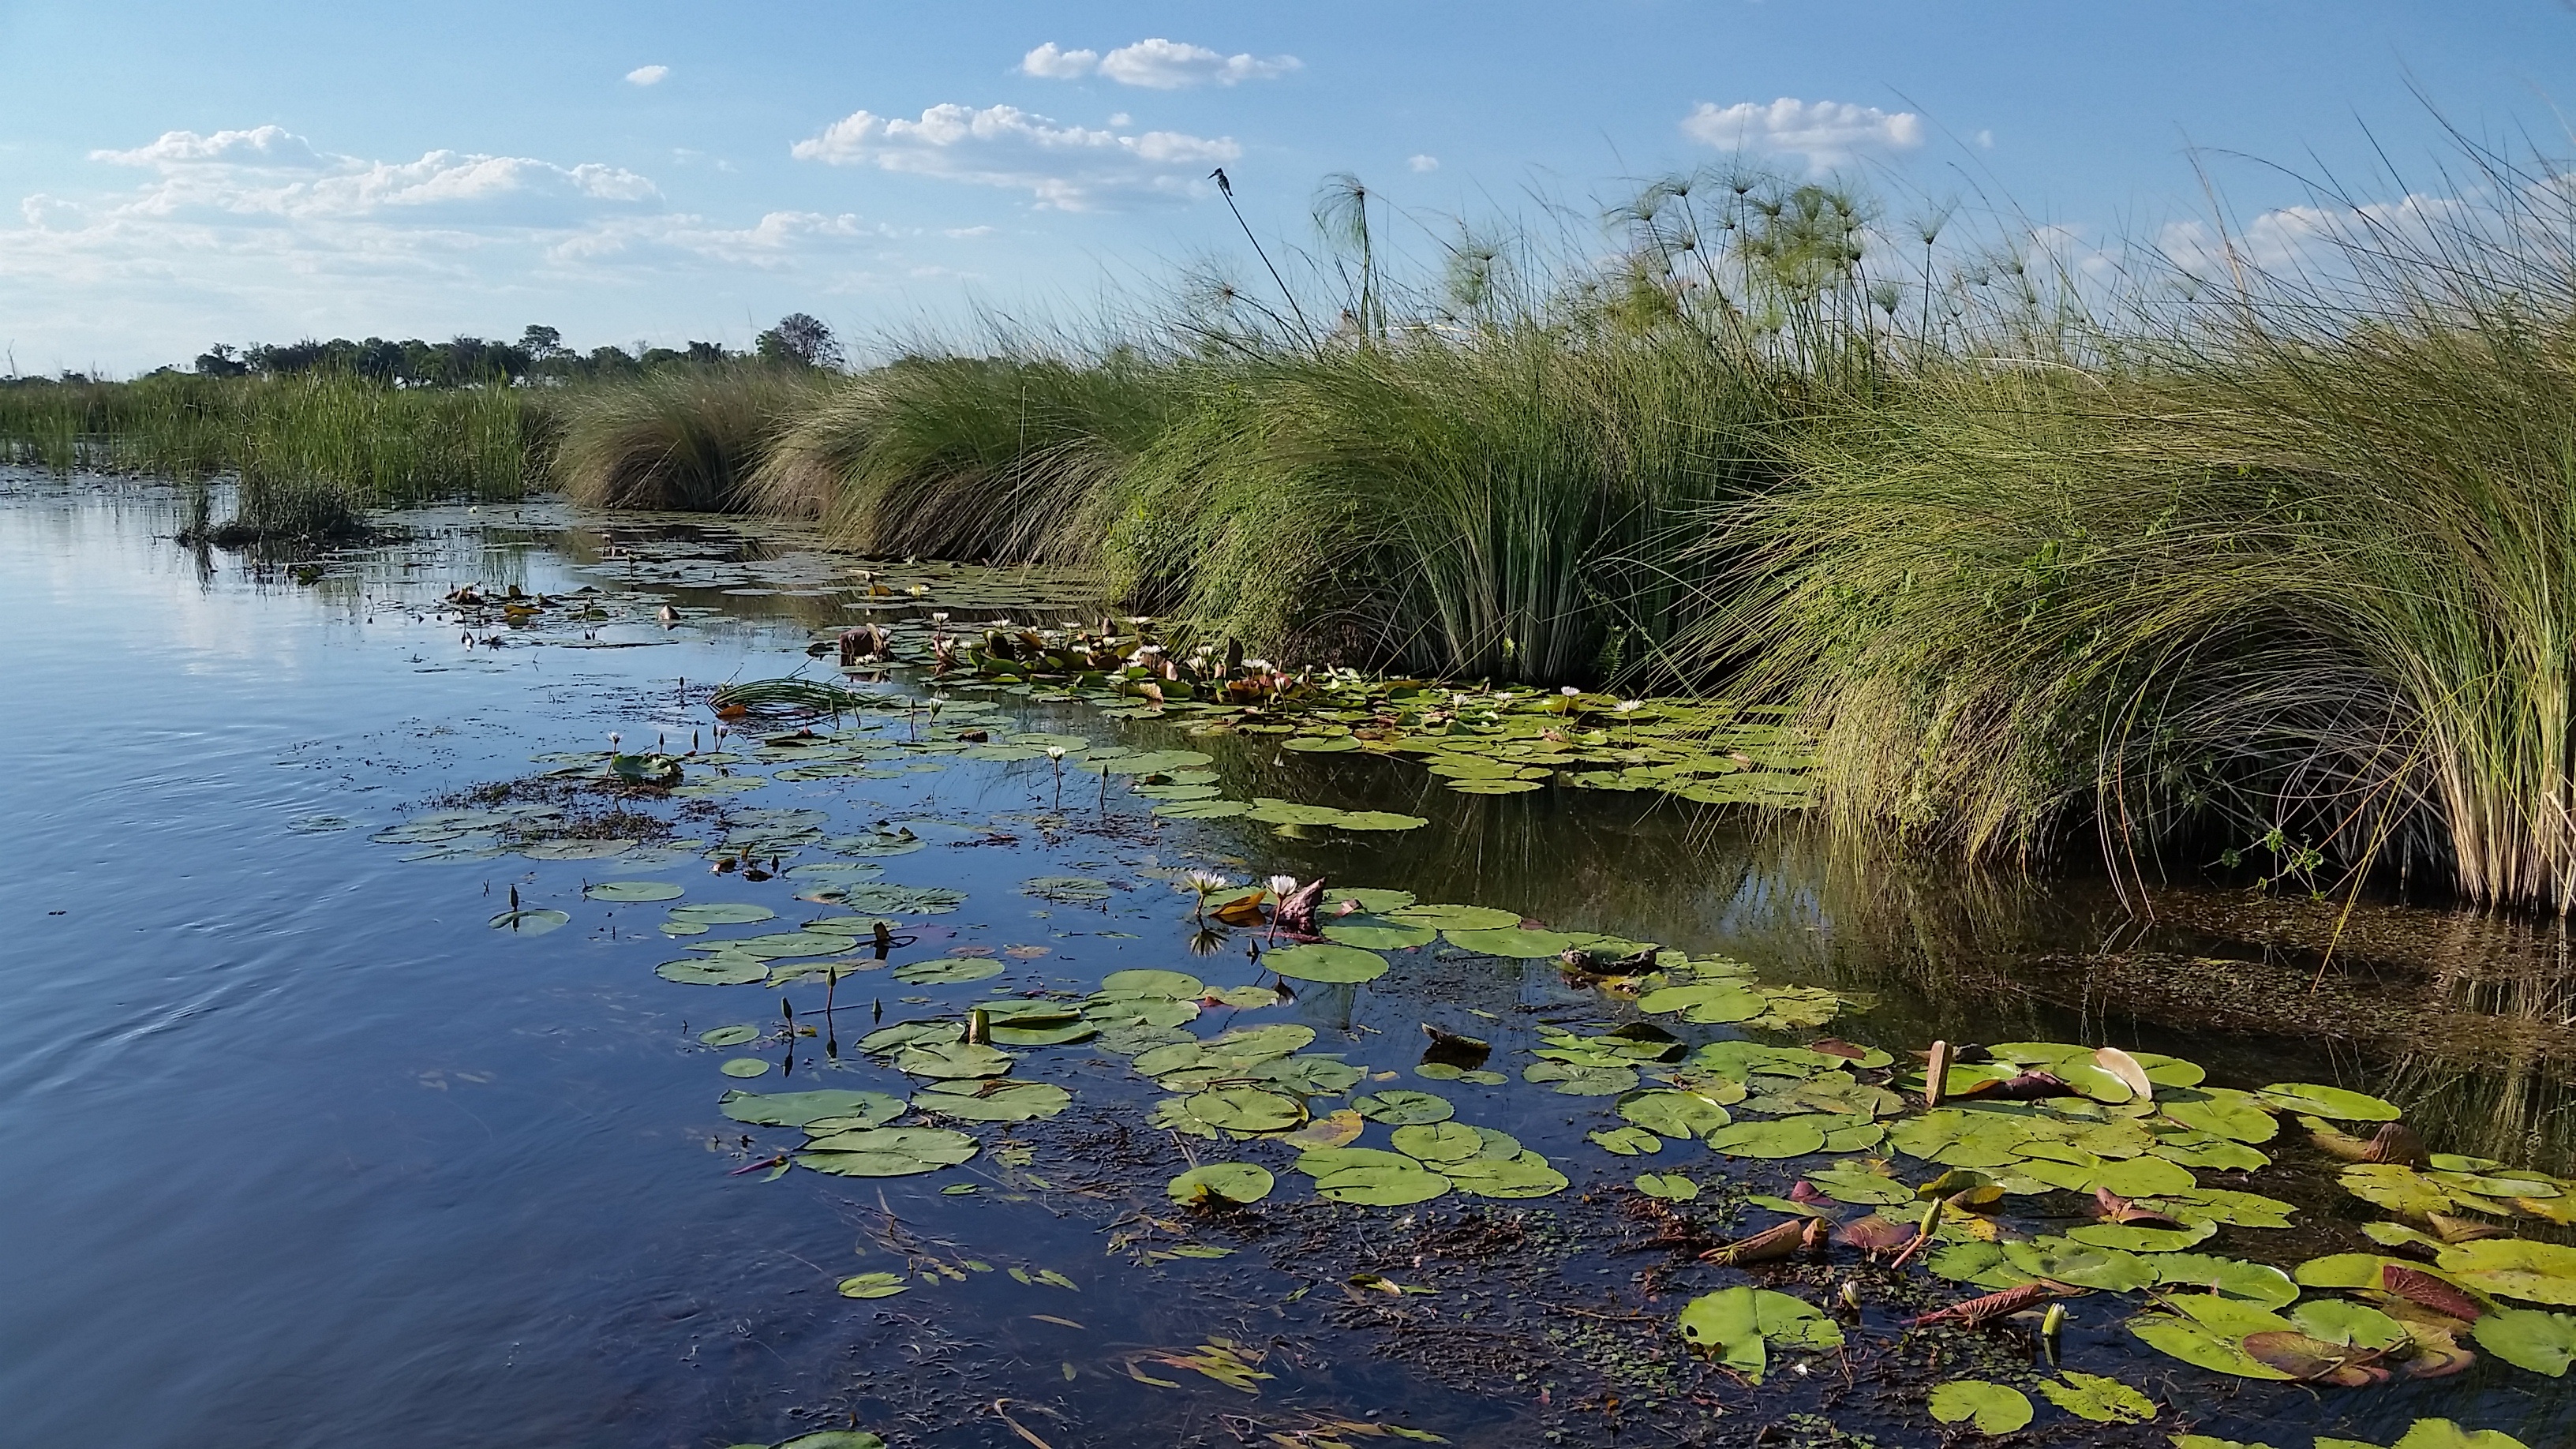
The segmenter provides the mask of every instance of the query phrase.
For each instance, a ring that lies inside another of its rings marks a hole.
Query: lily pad
[[[1622,1097],[1618,1105],[1619,1114],[1630,1122],[1667,1137],[1679,1139],[1697,1138],[1729,1124],[1734,1120],[1724,1106],[1701,1094],[1678,1090],[1646,1090]]]
[[[975,1139],[963,1133],[935,1128],[874,1128],[837,1132],[810,1141],[796,1156],[797,1164],[817,1171],[852,1177],[896,1177],[923,1174],[970,1160],[979,1149]]]
[[[492,928],[523,936],[544,935],[570,922],[570,915],[562,910],[547,908],[528,908],[498,913],[490,918],[489,924]]]
[[[1494,957],[1524,959],[1544,959],[1556,957],[1583,939],[1566,933],[1511,927],[1473,930],[1450,928],[1443,933],[1448,941],[1459,948]]]
[[[1396,1125],[1411,1125],[1443,1122],[1455,1117],[1455,1107],[1450,1101],[1437,1095],[1410,1089],[1391,1089],[1354,1098],[1351,1107],[1369,1120]]]
[[[1435,1165],[1458,1162],[1479,1156],[1485,1144],[1476,1129],[1453,1121],[1411,1124],[1395,1128],[1390,1140],[1396,1150],[1421,1161]]]
[[[2216,1224],[2205,1222],[2180,1229],[2164,1229],[2103,1222],[2071,1228],[2064,1235],[2078,1242],[2136,1253],[2172,1253],[2195,1246],[2217,1233]]]
[[[922,1111],[959,1120],[983,1122],[1020,1122],[1055,1117],[1070,1105],[1072,1094],[1063,1087],[1048,1083],[979,1080],[969,1081],[937,1081],[912,1098],[912,1106]]]
[[[894,969],[890,974],[894,980],[913,985],[947,985],[968,983],[1001,975],[1005,968],[1000,960],[987,957],[943,957],[908,964]]]
[[[1175,971],[1148,969],[1128,969],[1114,972],[1103,978],[1099,988],[1102,994],[1157,995],[1175,998],[1195,998],[1205,993],[1208,987],[1198,977]]]
[[[1186,1205],[1247,1205],[1259,1202],[1271,1192],[1275,1183],[1272,1173],[1254,1163],[1226,1162],[1199,1166],[1174,1177],[1167,1186],[1167,1194],[1173,1201]]]
[[[763,959],[731,953],[720,953],[706,957],[666,962],[656,968],[656,975],[663,979],[683,984],[729,985],[767,981],[770,965]]]
[[[1308,1119],[1304,1104],[1296,1098],[1256,1088],[1242,1087],[1200,1092],[1186,1099],[1185,1108],[1200,1121],[1232,1131],[1251,1134],[1285,1131],[1301,1125]]]
[[[2115,1424],[2150,1422],[2156,1415],[2154,1403],[2137,1390],[2113,1378],[2067,1370],[2062,1373],[2062,1382],[2040,1382],[2039,1391],[2064,1411],[2093,1422]]]
[[[2201,1254],[2166,1253],[2151,1259],[2160,1284],[2172,1289],[2206,1292],[2272,1309],[2285,1307],[2298,1299],[2300,1288],[2279,1267]]]
[[[1369,981],[1384,975],[1389,968],[1387,960],[1374,952],[1340,944],[1313,944],[1288,947],[1266,954],[1261,963],[1281,976],[1322,983],[1353,983]]]
[[[1450,1190],[1451,1179],[1426,1169],[1409,1159],[1399,1159],[1408,1165],[1401,1167],[1380,1163],[1358,1163],[1317,1177],[1316,1190],[1320,1195],[1340,1202],[1379,1206],[1406,1206],[1430,1200]]]
[[[1980,1433],[1990,1435],[2011,1433],[2026,1427],[2036,1413],[2028,1396],[2006,1385],[1976,1380],[1955,1380],[1936,1387],[1930,1395],[1929,1410],[1934,1420],[1946,1424],[1967,1423]]]
[[[1686,1020],[1700,1024],[1720,1024],[1750,1020],[1769,1009],[1769,1000],[1759,992],[1738,982],[1718,981],[1663,987],[1639,997],[1639,1010],[1655,1014],[1681,1012]]]
[[[1824,1351],[1843,1345],[1842,1329],[1812,1305],[1789,1295],[1740,1285],[1697,1297],[1682,1309],[1676,1326],[1687,1342],[1758,1384],[1764,1380],[1771,1344]]]
[[[874,1091],[837,1089],[761,1094],[736,1089],[727,1091],[718,1104],[720,1112],[733,1120],[754,1125],[797,1127],[822,1119],[868,1118],[867,1126],[879,1125],[900,1115],[906,1109],[905,1099]]]
[[[2278,1110],[2341,1121],[2368,1122],[2395,1121],[2403,1114],[2400,1108],[2380,1098],[2331,1086],[2308,1083],[2277,1083],[2262,1088],[2255,1095],[2268,1105]]]
[[[746,1023],[717,1027],[701,1033],[698,1039],[703,1044],[722,1047],[738,1045],[755,1040],[762,1034],[760,1028]]]
[[[2496,1357],[2521,1368],[2555,1377],[2564,1377],[2572,1361],[2576,1361],[2576,1316],[2513,1308],[2498,1308],[2479,1317],[2473,1330],[2478,1343]]]
[[[1444,904],[1417,905],[1386,909],[1380,913],[1389,919],[1431,926],[1444,930],[1470,930],[1516,928],[1522,919],[1518,913],[1486,907]]]
[[[2506,1238],[2460,1243],[2443,1249],[2437,1259],[2438,1265],[2458,1282],[2494,1295],[2556,1306],[2576,1305],[2576,1246]]]
[[[1550,1195],[1568,1188],[1569,1179],[1532,1153],[1524,1152],[1513,1158],[1478,1157],[1438,1167],[1457,1191],[1472,1196],[1510,1200],[1520,1200]]]
[[[898,1051],[894,1061],[895,1069],[909,1075],[938,1079],[986,1078],[1004,1076],[1010,1072],[1016,1060],[1008,1054],[987,1045],[957,1042],[921,1042]]]
[[[775,912],[770,908],[749,903],[705,902],[673,907],[666,913],[669,921],[705,926],[758,923],[774,918]]]
[[[836,1287],[841,1296],[856,1299],[875,1299],[893,1296],[910,1290],[911,1282],[907,1276],[890,1272],[870,1272],[843,1279]]]
[[[1812,1118],[1789,1118],[1768,1121],[1740,1121],[1709,1133],[1705,1140],[1712,1150],[1732,1156],[1768,1159],[1785,1159],[1823,1151],[1826,1133]]]
[[[721,1063],[719,1069],[727,1077],[742,1078],[752,1078],[766,1074],[771,1068],[771,1062],[757,1058],[734,1058]]]
[[[597,882],[586,887],[584,893],[587,898],[598,901],[624,903],[651,902],[675,899],[684,894],[684,888],[676,883],[660,881],[627,879]]]
[[[2060,1237],[2045,1237],[2004,1245],[2005,1260],[2015,1268],[2032,1276],[2104,1291],[2127,1292],[2147,1287],[2157,1281],[2157,1272],[2147,1260],[2123,1250],[2097,1247]]]
[[[1410,949],[1432,943],[1440,933],[1432,927],[1403,922],[1371,921],[1364,917],[1355,917],[1344,923],[1325,925],[1320,933],[1330,942],[1371,951]]]
[[[1697,1182],[1685,1175],[1677,1173],[1648,1173],[1636,1178],[1633,1185],[1641,1193],[1668,1201],[1685,1202],[1695,1200],[1702,1190]]]

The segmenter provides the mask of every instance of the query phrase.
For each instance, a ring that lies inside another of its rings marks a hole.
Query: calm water
[[[166,490],[14,478],[0,485],[0,664],[15,740],[0,822],[18,857],[0,912],[0,1400],[11,1442],[276,1449],[305,1445],[734,1445],[856,1423],[904,1444],[1022,1444],[991,1403],[1052,1445],[1230,1442],[1377,1414],[1475,1444],[1613,1441],[1613,1416],[1542,1397],[1552,1369],[1449,1370],[1396,1351],[1298,1233],[1393,1241],[1401,1209],[1280,1209],[1276,1229],[1200,1235],[1235,1256],[1140,1263],[1120,1232],[1157,1215],[1181,1142],[1142,1126],[1156,1092],[1118,1061],[1062,1050],[1023,1072],[1075,1088],[1075,1112],[1010,1134],[1033,1158],[884,1183],[732,1170],[796,1139],[726,1121],[710,1026],[775,1019],[777,992],[661,981],[661,906],[584,903],[583,882],[639,873],[614,861],[409,863],[369,837],[453,791],[532,774],[531,757],[708,729],[690,681],[783,674],[846,596],[818,587],[672,584],[670,597],[705,612],[670,632],[637,622],[468,648],[434,603],[465,582],[554,593],[620,580],[612,549],[671,536],[666,525],[503,510],[422,514],[410,541],[338,561],[311,581],[178,547]],[[1153,873],[1206,862],[1399,889],[1756,961],[1770,978],[1868,993],[1878,1004],[1832,1030],[1899,1051],[1929,1041],[2060,1037],[2189,1055],[2222,1082],[2335,1081],[2405,1101],[2436,1146],[2565,1167],[2565,1002],[2535,974],[2557,947],[2534,931],[2431,912],[2374,911],[2328,972],[2315,910],[2178,895],[2141,931],[2104,889],[1841,862],[1798,835],[1576,792],[1462,798],[1401,762],[1276,754],[1258,745],[1217,750],[1230,793],[1429,814],[1432,827],[1399,835],[1288,841],[1235,821],[1159,825],[1132,799],[1059,828],[1043,762],[768,785],[734,803],[830,810],[840,830],[882,818],[951,822],[929,849],[883,861],[885,881],[967,891],[964,909],[928,919],[920,952],[1022,946],[1008,984],[1085,989],[1107,971],[1146,965],[1248,983],[1239,940],[1203,959],[1186,951],[1188,902]],[[2127,1377],[2224,1431],[2289,1447],[2333,1431],[2388,1442],[2415,1413],[2443,1413],[2552,1445],[2576,1435],[2561,1384],[2489,1363],[2445,1383],[2317,1394],[2234,1384],[2137,1350],[2099,1303],[2077,1305],[2067,1362]],[[1303,1021],[1358,1064],[1405,1072],[1428,1022],[1491,1039],[1502,1065],[1540,1022],[1599,1015],[1546,966],[1410,964],[1364,989],[1317,987],[1259,1019]],[[1603,1100],[1405,1080],[1456,1095],[1463,1120],[1510,1130],[1590,1190],[1639,1170],[1586,1144]],[[1919,1412],[1797,1387],[1725,1394],[1730,1436],[1794,1412],[1893,1444],[1938,1442]],[[888,1214],[920,1257],[1062,1273],[1070,1289],[989,1272],[869,1303],[833,1291],[845,1274],[890,1267]],[[1670,1312],[1705,1285],[1677,1281],[1648,1305],[1635,1258],[1573,1252],[1552,1272],[1612,1313]],[[1215,1337],[1265,1347],[1270,1379],[1248,1396],[1174,1368],[1131,1368]],[[2303,1026],[2291,986],[2315,977],[2333,1001],[2401,1002],[2432,1024],[2399,1049],[2350,1018]],[[900,1079],[806,1043],[750,1088],[879,1087]],[[785,882],[716,881],[696,852],[648,870],[702,900],[758,900],[796,917]],[[1167,726],[1013,704],[1017,724],[1155,745],[1190,744]],[[970,1001],[995,983],[917,992],[883,981],[841,988],[897,1019]],[[532,939],[487,926],[512,886],[574,923]],[[1106,904],[1047,902],[1022,883],[1057,874],[1111,882]],[[2229,956],[2240,973],[2198,993],[2177,988],[2192,956]],[[2134,1442],[2054,1415],[2055,1442]],[[1616,1216],[1542,1201],[1571,1232]],[[1624,1420],[1628,1439],[1664,1442],[1651,1406]],[[1417,1335],[1460,1322],[1428,1297]],[[1731,1170],[1703,1154],[1682,1165],[1714,1184]]]

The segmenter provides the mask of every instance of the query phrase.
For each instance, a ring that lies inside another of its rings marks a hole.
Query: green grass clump
[[[594,506],[733,512],[749,506],[748,483],[783,430],[815,405],[825,384],[813,370],[752,364],[667,368],[626,379],[584,385],[567,392],[560,405],[559,435],[551,459],[552,476],[570,498]]]

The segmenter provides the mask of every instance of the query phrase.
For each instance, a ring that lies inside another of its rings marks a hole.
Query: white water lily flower
[[[1561,688],[1560,694],[1568,699],[1580,697],[1582,692],[1578,687],[1568,686]]]
[[[934,625],[945,625],[951,617],[948,612],[934,612],[929,616]]]
[[[607,735],[613,749],[619,746],[622,737],[620,733],[616,731],[612,731]]]
[[[1617,701],[1614,707],[1615,711],[1621,714],[1631,714],[1641,708],[1643,701],[1635,699]]]
[[[1230,887],[1232,883],[1224,874],[1207,871],[1192,871],[1185,877],[1186,883],[1202,897]]]
[[[1046,753],[1051,760],[1060,762],[1066,756],[1066,748],[1061,746],[1047,746]]]
[[[1272,893],[1283,901],[1296,893],[1300,884],[1295,877],[1283,874],[1270,877],[1267,884]]]

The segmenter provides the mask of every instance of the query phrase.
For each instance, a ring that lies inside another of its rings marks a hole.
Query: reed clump
[[[595,506],[701,511],[739,511],[751,505],[748,485],[779,436],[823,397],[826,376],[812,369],[753,363],[662,367],[625,380],[587,384],[566,390],[559,405],[559,432],[550,461],[551,476],[571,499]]]

